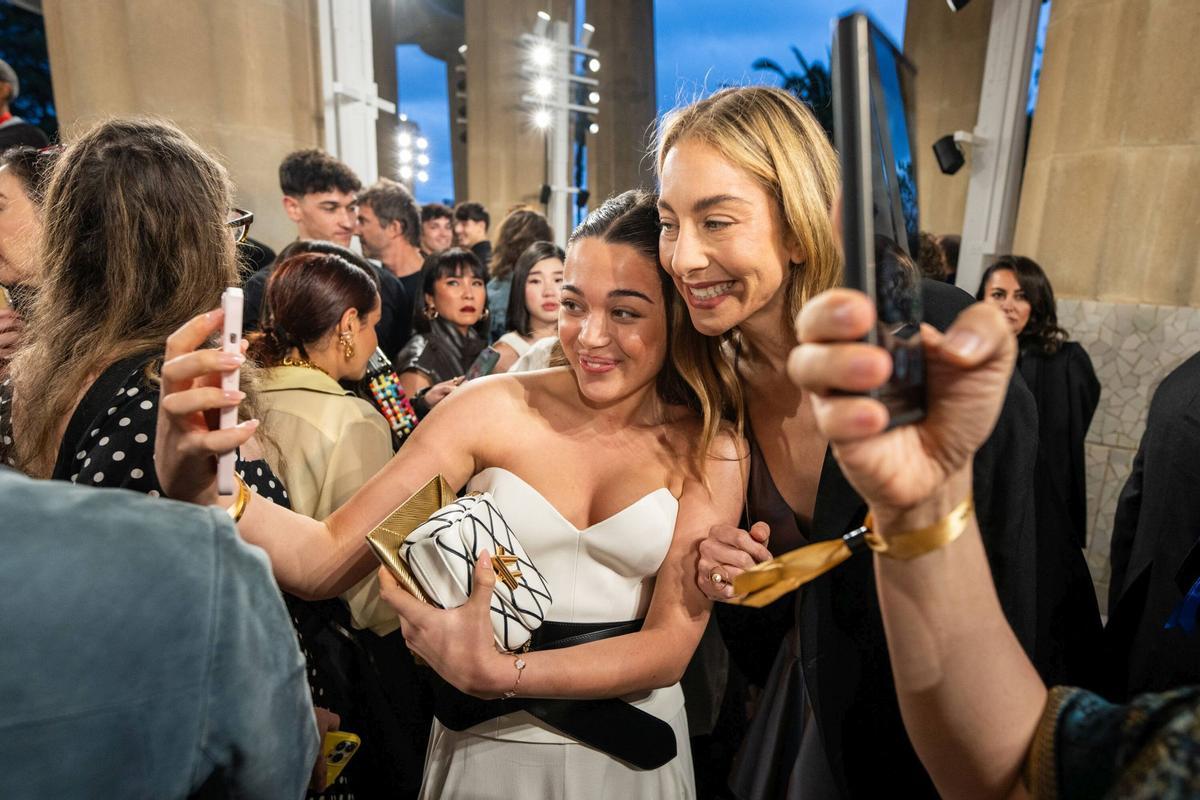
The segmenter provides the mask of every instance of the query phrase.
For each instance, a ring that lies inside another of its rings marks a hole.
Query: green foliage
[[[795,96],[808,105],[832,141],[833,135],[832,80],[829,69],[819,61],[809,62],[795,45],[790,48],[800,66],[800,72],[788,72],[777,62],[768,58],[759,58],[753,62],[752,69],[772,72],[779,76],[782,88]]]

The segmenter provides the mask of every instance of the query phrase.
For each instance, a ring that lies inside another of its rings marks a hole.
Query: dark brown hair
[[[553,232],[545,216],[534,210],[526,208],[518,208],[509,213],[502,222],[498,232],[494,251],[489,266],[489,271],[492,278],[504,278],[512,273],[521,254],[532,244],[537,241],[553,241]]]
[[[361,188],[361,182],[350,167],[325,151],[317,149],[307,149],[292,152],[285,157],[279,166],[279,178],[281,191],[284,195],[297,198],[310,194],[328,192],[336,190],[348,194],[356,192]]]
[[[1043,269],[1033,260],[1022,256],[1008,255],[1001,257],[984,271],[976,296],[977,301],[985,299],[987,284],[993,274],[1000,270],[1008,270],[1014,273],[1020,287],[1031,307],[1030,317],[1017,338],[1022,352],[1031,350],[1043,355],[1054,355],[1068,338],[1068,333],[1058,325],[1055,296],[1051,285]]]
[[[506,316],[507,327],[525,337],[531,336],[532,318],[526,305],[525,288],[531,269],[545,259],[565,260],[564,250],[551,242],[543,241],[533,243],[525,250],[517,261],[513,274],[513,279]]]
[[[348,308],[355,308],[362,320],[375,306],[379,298],[375,275],[346,259],[334,254],[304,253],[285,258],[272,272],[264,293],[264,308],[262,334],[252,340],[248,355],[265,366],[278,366],[292,349],[296,348],[304,359],[309,357],[305,348],[333,334],[338,323]]]

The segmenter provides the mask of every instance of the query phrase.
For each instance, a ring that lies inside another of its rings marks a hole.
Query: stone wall
[[[1087,499],[1090,518],[1087,557],[1101,605],[1105,610],[1110,577],[1109,550],[1115,508],[1121,491],[1127,479],[1144,429],[1149,401],[1162,379],[1185,359],[1200,350],[1200,308],[1141,304],[1114,303],[1072,299],[1058,300],[1059,323],[1088,351],[1102,386],[1101,400],[1086,439]]]

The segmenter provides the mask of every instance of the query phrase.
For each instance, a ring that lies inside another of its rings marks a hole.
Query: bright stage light
[[[598,123],[592,122],[589,127],[589,132],[594,135],[598,133],[600,129]]]
[[[530,58],[534,66],[542,68],[549,66],[553,58],[553,53],[550,47],[544,44],[540,44],[531,49]]]
[[[417,180],[423,183],[428,182],[429,176],[427,172],[422,170],[417,173]]]
[[[596,91],[591,91],[588,96],[588,101],[593,105],[597,105],[600,101],[600,94]]]
[[[401,167],[399,171],[400,177],[404,180],[410,180],[413,175],[413,171],[411,166],[406,165]]]
[[[595,73],[600,71],[601,67],[601,62],[596,58],[591,58],[588,63],[588,67],[591,72]]]
[[[401,148],[406,148],[411,147],[413,140],[412,136],[408,131],[403,131],[398,135],[397,142]]]
[[[533,89],[535,94],[539,97],[546,98],[550,96],[553,91],[553,83],[548,77],[539,77],[534,83]]]
[[[545,129],[549,127],[552,120],[551,114],[548,110],[542,109],[535,112],[533,116],[533,121],[535,126],[540,129]]]
[[[419,150],[426,150],[428,147],[428,140],[424,137],[419,137],[416,141],[416,145]]]

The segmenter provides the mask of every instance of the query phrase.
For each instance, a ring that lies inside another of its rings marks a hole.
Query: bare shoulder
[[[513,416],[527,415],[533,406],[546,400],[563,396],[570,378],[569,372],[564,368],[524,373],[503,373],[476,379],[457,388],[451,393],[434,409],[429,418],[454,415],[460,419],[465,415],[481,415],[473,418],[487,421],[491,427]]]

